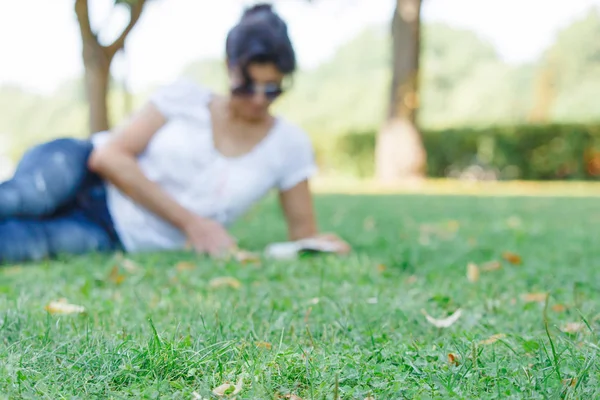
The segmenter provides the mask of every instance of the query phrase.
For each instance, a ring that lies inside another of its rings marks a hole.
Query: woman
[[[190,82],[180,81],[162,88],[125,124],[114,132],[98,132],[91,141],[60,139],[34,147],[25,154],[11,180],[0,184],[0,262],[38,260],[63,253],[78,254],[123,249],[129,252],[182,249],[191,246],[198,252],[216,256],[235,248],[235,241],[225,229],[272,188],[278,189],[291,241],[318,235],[307,181],[316,170],[311,144],[306,134],[294,125],[269,113],[270,104],[283,92],[283,79],[295,71],[296,60],[285,22],[267,5],[257,5],[245,11],[239,23],[229,32],[226,42],[227,63],[231,87],[230,96],[220,97]],[[333,234],[326,238],[341,243],[344,252],[348,249],[346,244]]]

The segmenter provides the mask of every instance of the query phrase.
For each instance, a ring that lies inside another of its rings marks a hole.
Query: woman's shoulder
[[[316,172],[317,168],[314,148],[309,134],[298,124],[284,118],[278,118],[277,125],[277,136],[276,145],[271,150],[270,160],[275,160],[277,167],[277,187],[281,190],[287,190],[295,185],[299,182],[310,177]]]
[[[292,162],[295,157],[305,157],[309,158],[313,157],[314,151],[313,141],[307,131],[298,124],[288,119],[281,117],[277,117],[272,143],[274,145],[270,147],[270,151],[278,156],[274,157],[282,163]]]
[[[311,139],[307,131],[298,124],[284,117],[278,116],[276,120],[276,132],[279,139],[278,143],[283,146],[290,148],[305,147],[312,147]]]
[[[150,97],[149,101],[157,107],[167,118],[173,116],[197,113],[199,109],[208,107],[209,102],[213,94],[211,90],[187,78],[180,78],[158,88]]]

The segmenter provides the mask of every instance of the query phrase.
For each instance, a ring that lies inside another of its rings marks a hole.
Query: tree
[[[392,20],[392,79],[387,119],[379,131],[376,148],[376,177],[382,181],[394,181],[419,177],[425,175],[426,154],[419,131],[416,126],[417,112],[419,100],[418,92],[420,40],[420,16],[422,0],[396,0],[396,7]]]
[[[555,68],[550,61],[549,63],[543,63],[535,79],[534,90],[535,101],[529,115],[529,122],[541,124],[542,123],[548,123],[556,96],[555,84],[554,84],[556,72]]]
[[[559,32],[554,43],[547,51],[539,67],[541,71],[549,70],[553,73],[548,79],[552,89],[552,93],[550,108],[550,120],[565,122],[597,122],[600,114],[600,104],[595,100],[600,87],[600,40],[589,40],[600,36],[600,11],[592,7],[588,13]]]
[[[107,99],[110,77],[110,67],[113,59],[117,52],[122,49],[128,36],[140,18],[147,0],[115,0],[115,6],[123,6],[128,7],[130,14],[129,22],[118,37],[111,44],[105,45],[100,43],[97,32],[94,32],[91,26],[89,15],[88,0],[75,0],[75,11],[80,29],[83,49],[82,53],[85,73],[85,83],[89,114],[89,125],[90,133],[109,129],[110,125],[109,121]]]

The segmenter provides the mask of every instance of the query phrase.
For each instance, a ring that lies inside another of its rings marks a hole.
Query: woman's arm
[[[279,189],[279,198],[288,229],[288,236],[290,241],[313,238],[326,242],[333,243],[337,249],[336,253],[344,254],[350,252],[350,246],[336,235],[331,233],[319,233],[313,205],[313,198],[310,188],[309,179],[317,170],[314,151],[309,136],[301,129],[293,125],[287,125],[287,135],[279,150],[284,156],[278,172],[277,188]]]
[[[235,243],[227,234],[224,229],[212,221],[202,218],[183,207],[157,184],[146,178],[137,162],[137,156],[144,151],[154,134],[166,123],[166,119],[152,103],[148,104],[135,114],[129,122],[117,130],[109,142],[93,151],[88,162],[88,167],[113,184],[126,195],[136,202],[170,223],[179,229],[187,235],[195,249],[200,252],[207,252],[213,255],[221,253],[223,249],[231,246]]]
[[[349,244],[333,233],[327,233],[321,234],[318,229],[315,216],[311,193],[308,180],[304,180],[296,185],[292,188],[284,191],[280,191],[279,199],[287,223],[289,240],[294,241],[307,238],[317,238],[329,242],[334,242],[338,247],[338,253],[343,254],[347,254],[351,250]]]
[[[308,181],[304,180],[296,185],[291,189],[279,192],[279,199],[286,221],[288,229],[288,237],[292,241],[315,236],[318,232],[311,194]]]
[[[137,156],[144,151],[154,134],[165,124],[166,120],[162,114],[150,102],[133,116],[129,122],[115,131],[114,136],[105,145],[94,150],[89,158],[88,165],[90,169],[109,181],[133,200],[184,231],[186,223],[192,219],[191,213],[180,205],[166,193],[155,183],[145,177],[137,162]]]

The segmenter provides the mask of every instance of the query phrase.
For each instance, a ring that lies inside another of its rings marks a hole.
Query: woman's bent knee
[[[17,219],[0,222],[0,264],[12,263],[30,261],[39,261],[49,257],[49,248],[45,233],[41,227],[37,228],[36,227]]]
[[[57,218],[42,220],[18,219],[11,219],[0,222],[0,264],[6,264],[31,261],[38,261],[62,255],[80,255],[90,253],[102,253],[111,252],[117,249],[118,245],[105,230],[79,213],[73,214]]]
[[[0,219],[12,217],[31,217],[48,216],[60,207],[75,199],[76,194],[81,188],[89,174],[87,167],[87,160],[93,148],[90,141],[68,138],[54,140],[31,148],[22,158],[12,179],[4,183],[0,187]]]

